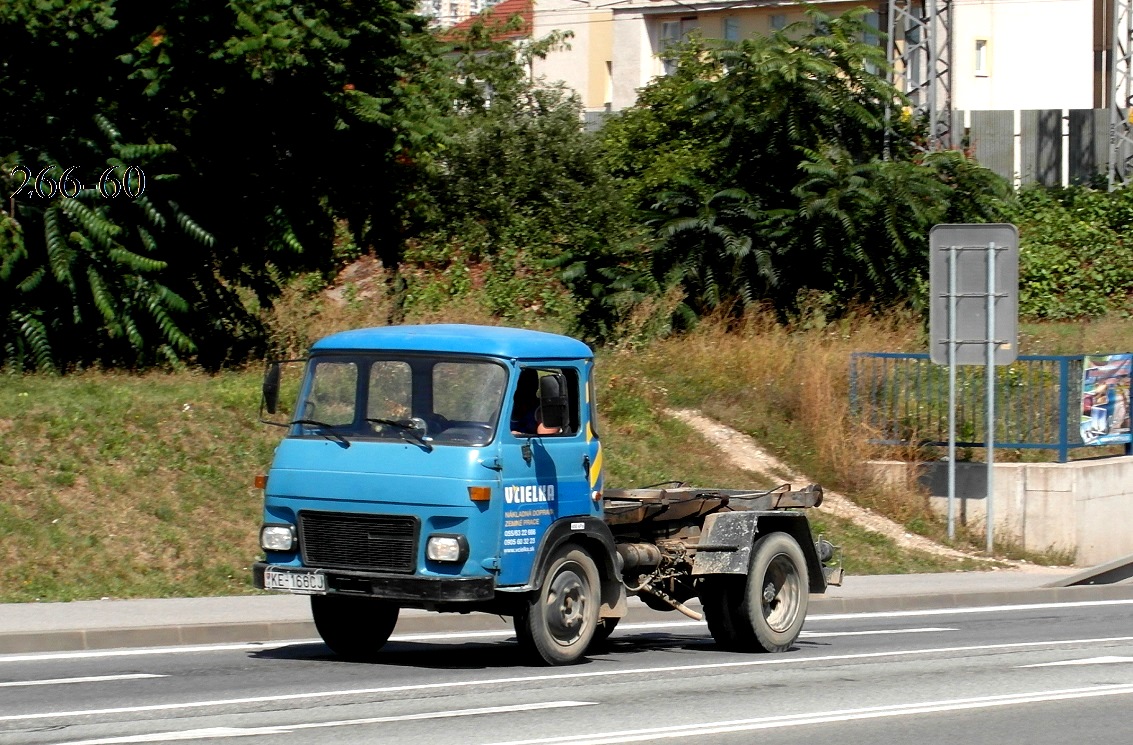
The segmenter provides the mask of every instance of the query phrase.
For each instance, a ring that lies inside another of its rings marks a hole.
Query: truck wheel
[[[755,543],[748,576],[722,575],[707,577],[703,580],[699,592],[710,633],[719,646],[732,651],[756,651],[779,652],[787,650],[796,640],[804,623],[809,600],[805,559],[796,541],[784,532],[774,532],[760,538]]]
[[[580,548],[568,545],[559,549],[551,560],[540,590],[533,594],[527,605],[514,619],[519,643],[535,653],[543,663],[551,665],[569,664],[581,657],[593,639],[598,622],[599,600],[598,596],[599,580],[598,570],[590,556]]]
[[[367,597],[332,595],[311,595],[312,615],[318,632],[325,643],[337,656],[352,660],[372,660],[387,641],[397,622],[399,607],[384,601]]]
[[[809,597],[806,560],[797,542],[785,532],[772,532],[756,540],[747,585],[747,611],[759,648],[768,652],[782,652],[790,648],[797,639],[805,621]]]
[[[745,577],[738,575],[717,575],[703,578],[698,592],[707,624],[711,635],[719,647],[731,651],[752,651],[755,647],[755,635],[745,607],[744,599],[746,588]]]

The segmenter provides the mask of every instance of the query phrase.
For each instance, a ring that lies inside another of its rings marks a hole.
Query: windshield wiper
[[[404,437],[408,436],[428,451],[432,450],[432,437],[428,436],[426,424],[421,418],[415,417],[410,419],[396,420],[367,417],[365,421],[373,423],[391,426],[399,430],[399,434]]]
[[[334,425],[311,419],[297,419],[290,422],[291,426],[297,424],[311,426],[321,428],[316,433],[327,439],[338,442],[345,448],[350,448],[350,442],[342,435],[336,431]]]

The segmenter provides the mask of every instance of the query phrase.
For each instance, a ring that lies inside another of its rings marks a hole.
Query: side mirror
[[[275,414],[277,410],[280,387],[280,380],[281,370],[278,362],[270,363],[265,373],[262,389],[263,399],[265,408],[269,414]]]
[[[540,407],[543,425],[553,428],[564,428],[569,426],[568,417],[568,400],[566,380],[562,374],[556,373],[542,376],[540,380]]]

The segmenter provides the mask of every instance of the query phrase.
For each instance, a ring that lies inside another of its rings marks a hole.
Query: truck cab
[[[366,656],[383,644],[401,607],[448,611],[478,610],[522,616],[529,610],[525,600],[562,544],[590,547],[591,561],[565,583],[595,585],[554,620],[553,643],[569,647],[578,625],[596,626],[602,613],[612,616],[625,612],[624,592],[614,576],[612,533],[602,520],[602,453],[594,415],[593,354],[587,345],[567,337],[529,330],[463,325],[424,325],[353,330],[325,338],[312,345],[293,413],[267,476],[261,542],[266,558],[253,566],[256,587],[311,594],[315,623],[332,649],[348,657]],[[265,406],[272,411],[277,405],[279,373],[270,369],[265,380]]]

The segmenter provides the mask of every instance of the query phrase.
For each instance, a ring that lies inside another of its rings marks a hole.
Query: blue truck
[[[805,619],[808,596],[842,580],[831,544],[814,538],[803,509],[821,504],[821,488],[758,490],[699,488],[677,482],[632,489],[606,488],[595,392],[593,351],[571,337],[522,329],[453,324],[361,328],[332,335],[312,344],[299,379],[284,376],[285,362],[270,362],[264,376],[261,420],[286,428],[264,483],[264,516],[259,538],[265,557],[252,568],[256,588],[309,595],[314,624],[336,656],[372,660],[391,635],[402,607],[448,612],[480,611],[513,617],[518,642],[536,663],[570,664],[606,639],[627,610],[627,597],[637,596],[650,607],[705,619],[716,644],[731,650],[784,651],[795,642]],[[687,604],[698,597],[701,611]]]

